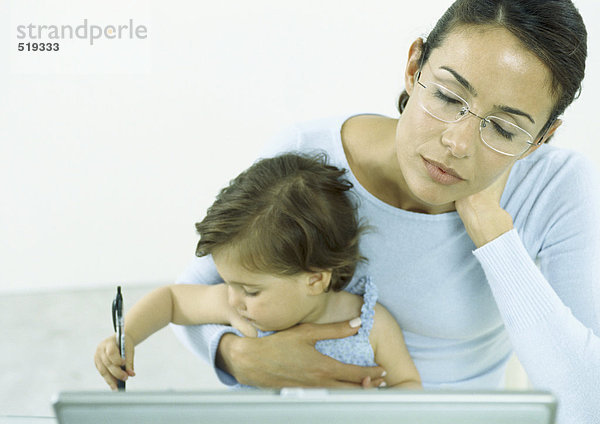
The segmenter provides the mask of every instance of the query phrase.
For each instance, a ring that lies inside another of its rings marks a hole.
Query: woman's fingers
[[[261,338],[241,338],[230,335],[224,336],[219,347],[222,363],[240,383],[253,386],[274,388],[290,386],[305,387],[351,387],[360,388],[367,377],[371,380],[371,387],[380,384],[383,371],[382,367],[363,367],[345,364],[318,352],[315,348],[315,343],[322,339],[341,338],[350,336],[358,332],[358,327],[351,327],[348,322],[329,324],[304,324]]]
[[[302,324],[286,331],[295,332],[303,335],[314,343],[319,340],[328,339],[345,338],[353,335],[357,333],[361,325],[360,318],[355,318],[354,320],[328,324]]]
[[[325,367],[324,372],[329,378],[339,382],[351,383],[353,385],[360,385],[364,387],[376,387],[383,382],[384,369],[378,366],[372,367],[366,367],[355,365],[351,365],[340,362],[327,356],[321,365]],[[360,319],[357,318],[353,320],[329,324],[308,324],[296,327],[300,331],[305,331],[314,344],[319,340],[349,337],[357,333],[360,327]]]
[[[353,387],[362,387],[366,388],[373,387],[378,387],[383,381],[384,369],[378,366],[368,367],[361,366],[343,363],[326,356],[320,365],[322,367],[321,374],[329,386],[336,387],[338,383],[349,384]]]

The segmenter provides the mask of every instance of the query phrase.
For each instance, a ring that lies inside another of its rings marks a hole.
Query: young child
[[[242,173],[220,192],[203,221],[196,224],[200,239],[196,252],[197,256],[211,255],[224,284],[209,285],[195,284],[179,284],[162,287],[148,294],[131,308],[125,319],[126,360],[120,357],[114,334],[99,343],[94,359],[97,369],[112,389],[116,389],[116,381],[133,375],[133,347],[169,323],[192,325],[208,323],[230,324],[246,336],[259,337],[303,323],[332,323],[360,317],[361,329],[352,337],[318,341],[314,347],[321,352],[345,363],[367,366],[379,365],[386,370],[385,384],[390,387],[421,388],[419,374],[407,351],[400,328],[388,311],[377,303],[376,287],[367,276],[355,281],[350,288],[352,292],[342,291],[351,281],[357,264],[362,258],[359,251],[359,236],[364,227],[358,223],[356,211],[348,192],[353,184],[342,178],[345,171],[328,165],[326,155],[306,156],[291,153],[259,161]]]

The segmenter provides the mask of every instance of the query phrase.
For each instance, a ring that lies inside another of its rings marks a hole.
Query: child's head
[[[345,171],[327,164],[327,157],[323,154],[309,156],[290,153],[259,161],[243,172],[221,191],[205,217],[196,227],[200,236],[196,254],[200,256],[212,254],[222,278],[241,294],[250,297],[258,297],[268,280],[316,281],[323,290],[341,291],[351,280],[357,264],[362,258],[359,251],[359,236],[363,228],[358,222],[356,210],[347,192],[353,185],[343,177]],[[298,288],[279,284],[286,294],[293,295]],[[265,283],[259,288],[255,283],[259,280]]]

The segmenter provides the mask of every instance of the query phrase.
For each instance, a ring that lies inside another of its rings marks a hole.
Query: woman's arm
[[[593,276],[594,282],[579,280],[571,286],[572,294],[567,296],[570,307],[560,297],[528,255],[517,232],[513,230],[474,252],[483,268],[516,353],[535,387],[550,390],[558,397],[560,404],[558,423],[600,423],[600,410],[597,405],[600,400],[600,339],[598,335],[598,321],[586,323],[582,318],[591,316],[598,311],[597,273]],[[555,256],[554,266],[569,268],[574,265]]]
[[[381,366],[386,370],[385,382],[388,387],[393,387],[417,389],[421,389],[422,387],[420,376],[413,361],[412,360],[406,347],[401,329],[395,320],[387,310],[381,304],[376,304],[374,309],[375,313],[373,326],[369,338],[375,354],[375,362]]]
[[[594,168],[584,161],[571,158],[555,169],[545,169],[552,177],[545,181],[542,190],[535,194],[535,201],[527,214],[527,222],[520,225],[531,246],[535,246],[535,251],[528,252],[519,234],[514,230],[502,233],[481,245],[472,238],[479,248],[473,252],[483,268],[516,353],[535,387],[551,390],[558,397],[560,404],[559,415],[561,423],[600,423],[600,410],[597,406],[600,399],[600,310],[600,215],[600,204],[597,174]],[[463,219],[469,235],[484,232],[495,225],[485,225],[495,218],[491,215],[481,220]],[[467,202],[457,202],[457,209],[462,218],[472,212],[467,203],[484,201],[485,195]],[[499,220],[507,212],[500,210],[497,215]],[[484,207],[493,210],[489,201]],[[537,257],[539,268],[531,257]],[[479,220],[478,229],[473,225]]]

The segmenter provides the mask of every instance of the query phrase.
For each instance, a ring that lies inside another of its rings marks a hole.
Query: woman
[[[585,69],[586,29],[578,12],[569,0],[533,1],[459,0],[447,10],[425,42],[417,39],[410,47],[399,119],[370,115],[356,115],[298,125],[278,138],[271,154],[288,150],[326,150],[333,164],[347,168],[360,200],[359,213],[376,230],[362,237],[361,251],[370,261],[358,269],[355,276],[370,275],[379,288],[381,301],[402,327],[408,349],[420,373],[424,387],[501,388],[506,363],[513,352],[517,354],[535,387],[551,390],[560,400],[559,423],[600,423],[600,337],[600,259],[600,202],[596,170],[581,156],[546,144],[562,122],[558,118],[578,94]],[[353,367],[324,358],[313,349],[317,339],[349,336],[354,330],[343,323],[329,326],[304,325],[261,339],[244,339],[227,333],[227,329],[216,327],[177,329],[191,349],[216,361],[222,380],[266,387],[301,385],[337,386],[378,384],[382,369]],[[197,259],[179,280],[188,283],[213,283],[220,280],[210,259]]]

